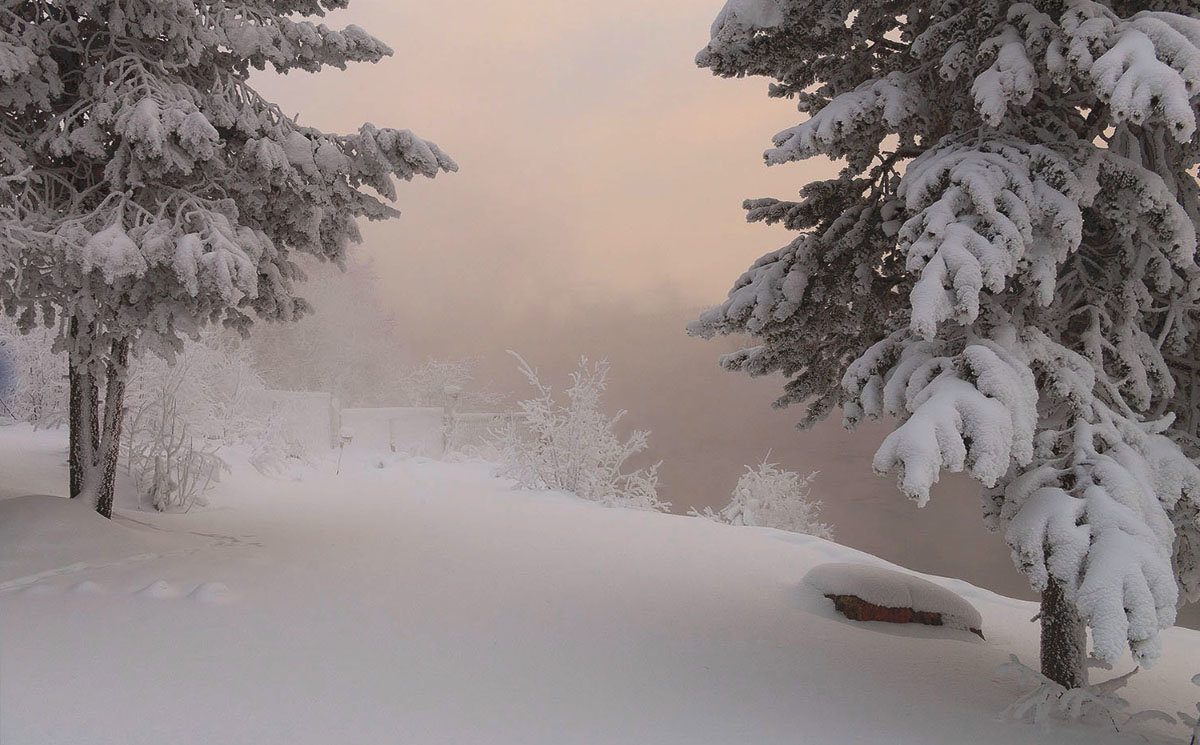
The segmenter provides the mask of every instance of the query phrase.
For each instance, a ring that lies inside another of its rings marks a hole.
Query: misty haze
[[[81,743],[815,743],[1189,743],[1200,728],[1200,260],[1200,3],[1099,0],[994,3],[767,0],[498,4],[389,1],[0,0],[0,744]]]

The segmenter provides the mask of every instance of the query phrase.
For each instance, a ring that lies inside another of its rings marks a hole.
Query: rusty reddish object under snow
[[[859,621],[876,621],[892,623],[916,623],[935,626],[943,625],[942,615],[936,612],[916,611],[910,608],[898,608],[875,605],[853,595],[825,595],[833,601],[836,609],[850,620]],[[968,630],[984,639],[981,629],[972,628]]]

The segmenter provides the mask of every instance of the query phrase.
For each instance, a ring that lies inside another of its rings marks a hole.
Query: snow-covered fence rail
[[[287,433],[288,439],[294,441],[299,448],[307,452],[316,453],[325,451],[335,446],[337,433],[339,429],[339,415],[336,400],[328,393],[316,392],[271,390],[266,392],[266,398],[271,409],[269,413],[274,425]]]
[[[364,408],[342,409],[341,414],[341,426],[353,432],[349,447],[356,449],[386,450],[436,458],[441,457],[445,451],[444,410],[439,407],[418,408],[400,407],[385,408]]]
[[[353,434],[347,446],[353,449],[391,451],[437,458],[448,452],[471,452],[485,446],[499,432],[514,424],[521,426],[524,416],[518,412],[450,412],[440,407],[396,407],[339,409],[336,400],[326,393],[270,391],[270,399],[279,426],[284,428],[313,452],[336,446],[340,432],[347,431]]]

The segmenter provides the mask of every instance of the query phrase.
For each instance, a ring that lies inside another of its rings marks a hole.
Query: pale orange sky
[[[983,533],[976,487],[954,478],[920,511],[870,470],[870,457],[884,430],[880,426],[852,436],[831,421],[806,434],[792,428],[800,413],[769,408],[782,383],[721,372],[715,359],[735,343],[689,340],[682,328],[701,308],[719,302],[737,277],[759,256],[792,240],[785,229],[745,224],[741,203],[746,197],[794,195],[804,182],[836,172],[826,161],[766,169],[760,158],[772,135],[800,120],[793,103],[766,98],[766,80],[720,80],[693,65],[722,0],[611,0],[601,3],[531,0],[518,4],[466,0],[450,3],[357,0],[325,22],[336,27],[355,22],[394,47],[396,55],[376,65],[253,79],[259,89],[305,123],[335,131],[353,131],[362,122],[410,129],[444,147],[462,166],[459,173],[400,186],[401,219],[364,226],[364,248],[380,274],[383,294],[408,334],[411,356],[475,357],[498,388],[523,392],[507,349],[515,348],[553,377],[562,375],[583,354],[613,362],[612,406],[629,409],[629,425],[651,429],[652,456],[663,459],[662,495],[680,510],[724,503],[745,464],[771,458],[798,471],[822,470],[814,488],[842,542],[922,570],[958,576],[1010,593],[1028,592],[1000,538]]]
[[[643,310],[715,303],[753,259],[788,240],[782,232],[745,224],[740,204],[747,196],[794,193],[803,179],[832,171],[830,164],[768,169],[760,161],[771,135],[796,122],[792,103],[766,99],[763,80],[723,81],[697,69],[692,61],[720,4],[708,0],[584,3],[532,0],[517,5],[471,0],[449,3],[356,0],[349,10],[330,16],[330,25],[359,24],[392,46],[396,56],[379,63],[255,83],[308,124],[346,132],[363,121],[408,128],[437,142],[461,163],[461,173],[404,187],[399,202],[404,219],[366,228],[367,246],[387,276],[415,275],[438,288],[446,304],[485,296],[496,301],[463,319],[521,318],[569,305],[622,302]]]

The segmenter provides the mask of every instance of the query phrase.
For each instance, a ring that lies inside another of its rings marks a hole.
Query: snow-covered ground
[[[8,427],[0,429],[0,738],[3,745],[153,745],[475,743],[488,745],[810,743],[1084,743],[1186,741],[1181,729],[1149,724],[1122,735],[1090,727],[1044,729],[998,716],[1022,691],[995,676],[1011,652],[1036,665],[1035,607],[952,580],[929,578],[963,596],[982,613],[985,639],[953,628],[847,622],[803,577],[824,562],[885,563],[824,540],[763,529],[725,526],[694,518],[599,508],[561,495],[515,492],[489,475],[489,466],[352,454],[336,476],[332,457],[293,480],[237,469],[215,493],[212,506],[180,516],[124,509],[111,524],[69,500],[21,495],[60,492],[65,479],[63,434]],[[1200,634],[1174,628],[1159,666],[1138,674],[1125,692],[1135,708],[1191,709],[1200,690],[1188,682],[1200,668]]]

